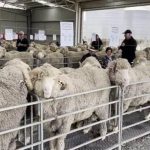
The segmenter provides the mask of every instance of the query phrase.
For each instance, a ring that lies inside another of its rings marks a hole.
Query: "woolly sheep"
[[[17,49],[16,46],[16,42],[3,40],[1,42],[1,46],[3,47],[8,51],[12,51]]]
[[[150,77],[150,67],[143,67],[143,64],[140,64],[132,68],[126,59],[122,59],[120,58],[115,61],[111,62],[110,66],[109,67],[109,72],[110,80],[114,82],[118,85],[125,87],[125,98],[133,97],[139,95],[145,94],[150,92],[150,83],[143,84],[137,85],[129,85],[140,81],[149,81]],[[146,97],[135,98],[124,102],[124,112],[128,110],[129,106],[134,107],[136,107],[142,105],[146,103],[150,100],[150,96],[146,96]]]
[[[78,68],[79,66],[79,62],[83,56],[84,55],[88,53],[87,49],[86,51],[75,52],[71,51],[68,52],[66,58],[67,56],[68,62],[68,67],[74,68]]]
[[[136,52],[136,57],[133,62],[133,66],[138,65],[136,64],[141,64],[142,63],[146,64],[149,62],[146,60],[150,60],[150,48],[146,48],[146,49],[139,51]]]
[[[46,98],[54,97],[54,98],[63,96],[77,93],[110,86],[110,83],[109,78],[105,70],[103,69],[98,68],[88,64],[81,68],[77,69],[74,71],[67,74],[61,74],[57,73],[52,77],[49,73],[54,72],[53,69],[49,70],[50,71],[45,70],[45,72],[42,72],[42,68],[38,69],[33,69],[30,74],[31,79],[34,86],[34,91],[41,99],[42,100]],[[57,101],[53,101],[43,105],[44,109],[43,107],[44,113],[44,117],[45,119],[53,116],[60,115],[77,110],[83,109],[89,107],[109,102],[109,96],[110,90],[104,90],[106,91],[102,91],[85,95],[82,95],[77,98],[78,97],[67,98],[62,101],[61,100]],[[55,133],[50,133],[52,128],[52,125],[60,134],[70,131],[71,125],[76,122],[87,119],[88,118],[94,113],[96,114],[99,119],[107,119],[108,117],[108,106],[103,106],[105,107],[98,108],[94,110],[90,110],[86,112],[73,115],[54,121],[44,125],[46,127],[44,127],[50,134],[50,135]],[[64,136],[54,141],[50,141],[50,149],[57,150],[63,150],[65,147],[64,141],[66,137],[67,136]],[[102,136],[106,137],[105,136],[107,132],[107,127],[105,122],[100,125],[101,129],[100,131],[101,135]],[[55,70],[56,72],[56,67]],[[56,143],[56,148],[55,146]]]
[[[63,54],[62,54],[58,52],[55,52],[47,54],[46,53],[45,57],[40,60],[40,64],[49,63],[55,67],[57,68],[61,68],[64,67],[64,58]]]
[[[4,57],[2,59],[4,60],[0,60],[0,65],[2,65],[8,61],[16,58],[19,58],[26,63],[31,67],[33,67],[34,60],[32,54],[31,54],[27,52],[23,52],[13,51],[9,51],[11,52],[6,52]]]
[[[81,63],[80,62],[80,67],[82,67],[87,63],[92,64],[90,65],[95,66],[101,68],[101,64],[100,63],[95,57],[92,56],[87,58]]]
[[[0,59],[5,56],[6,50],[5,48],[0,46]]]
[[[26,89],[32,90],[32,85],[29,76],[30,67],[19,59],[15,59],[6,63],[3,69],[0,70],[0,108],[15,106],[27,103],[27,101],[26,99],[28,90]],[[0,127],[0,131],[3,131],[16,128],[20,126],[20,122],[23,117],[25,113],[26,108],[24,107],[25,108],[20,108],[7,111],[0,112],[0,120],[1,124]],[[14,131],[0,136],[0,149],[3,150],[15,150],[16,148],[16,144],[15,139],[18,133],[18,131]]]

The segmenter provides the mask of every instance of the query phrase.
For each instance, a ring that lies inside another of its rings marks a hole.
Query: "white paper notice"
[[[39,40],[39,34],[37,33],[35,33],[34,38],[35,40]]]
[[[96,41],[96,33],[92,33],[92,42],[95,41]]]
[[[46,40],[45,39],[45,31],[43,30],[39,30],[38,32],[39,36],[39,40],[42,41]]]
[[[34,40],[33,37],[33,35],[30,35],[30,40]]]
[[[57,35],[55,34],[53,34],[53,41],[56,41],[57,39]]]
[[[73,46],[74,44],[74,35],[73,22],[60,22],[61,35],[60,39],[61,37],[61,46]]]
[[[8,40],[13,40],[14,36],[13,29],[5,29],[5,39]]]
[[[13,34],[13,38],[14,40],[18,39],[18,34],[14,33]]]
[[[114,47],[118,47],[119,45],[119,28],[117,27],[112,27],[111,30],[109,40],[110,38],[109,45],[109,46]]]

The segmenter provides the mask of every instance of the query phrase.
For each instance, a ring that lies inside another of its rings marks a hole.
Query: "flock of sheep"
[[[78,45],[77,47],[59,48],[54,44],[47,46],[40,45],[33,43],[29,46],[28,52],[24,52],[28,58],[30,53],[32,57],[38,59],[44,63],[43,65],[33,68],[30,67],[32,59],[28,60],[31,62],[24,62],[18,58],[23,59],[22,54],[14,50],[12,51],[7,51],[5,45],[0,48],[0,58],[8,58],[9,61],[2,65],[2,69],[0,69],[0,108],[3,108],[27,103],[26,97],[28,92],[33,92],[38,96],[41,101],[46,99],[53,98],[53,101],[44,103],[43,107],[44,119],[62,115],[102,104],[108,103],[110,99],[114,100],[115,98],[110,96],[111,89],[72,97],[65,98],[62,100],[55,100],[55,98],[98,89],[109,87],[113,84],[118,85],[122,87],[126,87],[125,94],[125,98],[134,97],[141,94],[146,94],[150,93],[150,82],[145,84],[135,85],[129,85],[135,82],[150,80],[150,49],[148,48],[137,53],[132,68],[126,59],[119,58],[111,62],[107,68],[103,69],[98,61],[93,57],[87,58],[78,68],[64,67],[64,58],[61,65],[59,61],[59,58],[70,56],[74,56],[75,53],[77,57],[71,59],[72,63],[79,60],[77,58],[79,53],[86,53],[88,45]],[[109,118],[109,106],[101,106],[103,107],[88,110],[88,111],[76,114],[52,121],[44,124],[44,129],[50,136],[54,136],[58,134],[62,134],[71,131],[71,126],[75,123],[82,124],[93,121],[93,117],[97,120],[104,120]],[[25,114],[26,107],[7,111],[0,112],[1,117],[0,118],[1,125],[0,126],[0,131],[3,131],[14,128],[19,127],[21,120]],[[0,136],[0,150],[16,150],[16,143],[15,139],[18,133],[17,131],[9,133]],[[150,95],[145,97],[135,98],[123,102],[123,112],[127,111],[131,107],[137,107],[145,104],[150,101]],[[66,135],[49,142],[49,148],[52,150],[64,150],[65,146],[65,141]],[[99,134],[105,139],[107,132],[107,122],[102,122],[99,127]],[[58,63],[56,67],[53,63],[54,56],[58,58],[57,61]],[[150,115],[144,117],[149,120]],[[51,58],[48,62],[46,58]]]

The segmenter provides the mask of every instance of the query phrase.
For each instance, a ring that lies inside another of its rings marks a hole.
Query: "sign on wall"
[[[5,39],[8,40],[13,40],[14,36],[13,29],[5,29]]]
[[[60,22],[60,28],[61,32],[60,30],[61,34],[60,32],[61,37],[60,35],[61,46],[73,46],[74,44],[74,35],[73,22]]]
[[[117,27],[111,27],[111,30],[109,39],[110,41],[109,42],[109,46],[114,47],[118,47],[119,45],[119,28]]]

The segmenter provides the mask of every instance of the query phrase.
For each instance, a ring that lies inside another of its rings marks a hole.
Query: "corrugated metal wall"
[[[9,8],[5,9],[0,8],[0,33],[4,33],[4,31],[6,28],[10,28],[14,30],[14,32],[19,32],[17,31],[23,30],[26,34],[27,32],[27,17],[25,11],[19,10],[7,9]]]
[[[57,41],[60,41],[60,22],[63,21],[71,21],[75,22],[75,13],[61,8],[35,8],[37,9],[33,9],[31,13],[32,13],[32,34],[37,33],[39,29],[40,30],[45,30],[46,32],[47,38],[48,36],[48,41],[52,41],[53,34],[56,34],[57,36]]]

